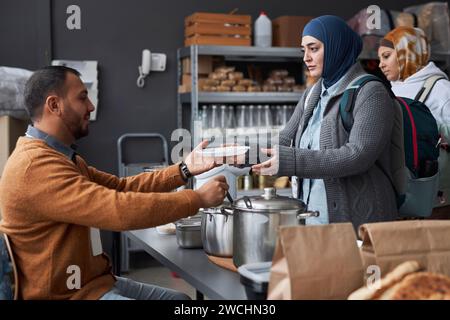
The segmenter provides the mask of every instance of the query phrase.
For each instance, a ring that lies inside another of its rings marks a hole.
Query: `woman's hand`
[[[277,148],[265,149],[267,148],[261,148],[261,151],[266,154],[266,155],[271,157],[270,159],[264,162],[252,166],[252,171],[259,175],[275,175],[278,173],[279,165],[279,161]]]

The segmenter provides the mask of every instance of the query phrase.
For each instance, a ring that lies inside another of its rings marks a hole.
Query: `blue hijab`
[[[305,26],[302,36],[311,36],[321,41],[324,45],[324,60],[322,76],[325,87],[328,88],[338,81],[350,68],[356,61],[362,49],[362,40],[360,36],[350,28],[344,20],[336,16],[328,15],[324,15],[312,20]]]

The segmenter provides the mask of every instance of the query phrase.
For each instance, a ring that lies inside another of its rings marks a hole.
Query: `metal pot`
[[[217,207],[215,208],[201,209],[202,214],[201,231],[201,235],[204,251],[210,255],[222,257],[232,257],[233,253],[233,215],[231,210],[225,211],[225,207]]]
[[[238,267],[244,264],[268,261],[272,260],[277,237],[277,230],[279,226],[294,225],[304,225],[307,218],[319,216],[319,212],[306,211],[306,205],[300,200],[281,196],[277,196],[275,188],[264,188],[264,195],[252,197],[244,197],[238,200],[233,203],[233,262]]]
[[[178,220],[175,224],[176,226],[176,235],[177,243],[179,247],[187,249],[202,248],[201,231],[201,220],[197,217],[193,217],[191,218],[186,218]]]

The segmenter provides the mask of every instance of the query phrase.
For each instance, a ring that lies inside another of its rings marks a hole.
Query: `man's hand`
[[[185,162],[191,174],[195,176],[196,175],[203,173],[212,169],[218,165],[216,162],[214,157],[204,156],[201,152],[202,149],[206,148],[209,143],[209,140],[203,140],[200,144],[196,146],[194,150],[186,157]]]
[[[205,156],[201,151],[208,146],[209,142],[208,140],[204,140],[186,157],[185,162],[191,174],[195,176],[201,174],[221,165],[225,164],[234,165],[240,165],[245,163],[245,154],[233,156],[224,157],[212,156]],[[234,144],[224,144],[220,147],[238,147],[238,145]]]
[[[223,201],[229,188],[229,187],[224,176],[220,175],[215,177],[196,190],[195,191],[200,197],[202,201],[202,207],[206,208],[218,206],[223,203]]]
[[[252,172],[255,172],[256,174],[263,175],[270,175],[268,176],[276,175],[278,172],[279,166],[279,162],[278,153],[276,148],[269,149],[263,148],[261,148],[261,151],[267,155],[272,157],[270,159],[264,162],[252,166]]]

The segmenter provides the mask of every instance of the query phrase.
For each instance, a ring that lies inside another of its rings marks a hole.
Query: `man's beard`
[[[78,115],[71,107],[67,108],[70,110],[68,119],[64,120],[64,122],[67,127],[70,131],[75,139],[77,140],[82,138],[88,135],[89,133],[89,129],[87,125],[84,129],[82,125],[84,121],[84,117],[81,121],[77,121]]]
[[[76,140],[80,139],[88,135],[89,133],[89,128],[87,127],[83,129],[80,124],[74,134],[74,136]]]

